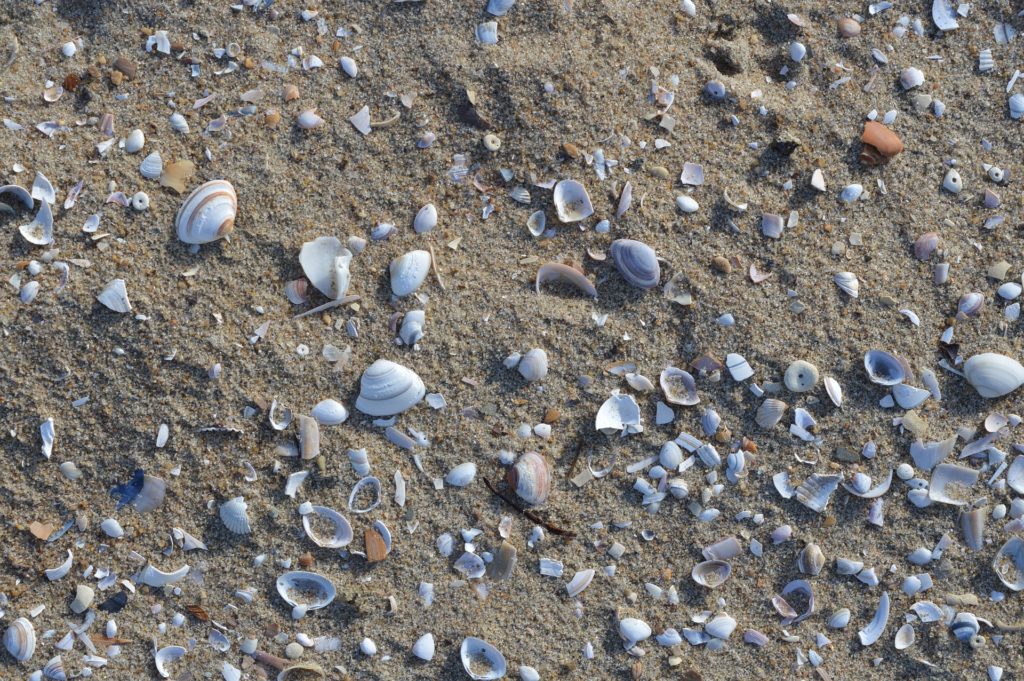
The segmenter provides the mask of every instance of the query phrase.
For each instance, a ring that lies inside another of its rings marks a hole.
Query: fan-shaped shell
[[[8,652],[19,662],[26,662],[33,656],[36,642],[36,637],[32,623],[27,619],[23,617],[17,619],[9,625],[4,634],[4,644]]]
[[[402,413],[421,401],[425,394],[425,387],[419,376],[410,369],[388,360],[378,359],[363,372],[360,382],[360,392],[355,405],[359,411],[372,416],[389,416]]]
[[[508,472],[508,482],[519,497],[529,504],[536,505],[545,503],[550,493],[550,469],[544,457],[536,452],[525,452]]]
[[[628,239],[618,239],[611,244],[610,251],[614,263],[619,272],[630,284],[642,288],[652,288],[658,285],[660,278],[660,267],[654,249],[639,241]]]
[[[591,201],[585,187],[579,182],[572,180],[562,180],[555,185],[553,199],[559,219],[562,223],[578,222],[592,215],[594,211]]]
[[[313,505],[310,512],[302,516],[303,527],[308,537],[318,546],[325,548],[336,549],[341,548],[349,544],[353,538],[353,531],[349,522],[343,515],[328,507]],[[329,537],[322,537],[315,532],[311,524],[311,520],[314,515],[319,516],[333,524],[334,528],[333,534]]]
[[[219,516],[226,528],[233,533],[238,534],[247,534],[251,532],[250,522],[247,513],[247,509],[248,505],[244,502],[244,497],[240,496],[232,499],[222,504],[219,510]]]
[[[299,255],[299,262],[307,279],[322,293],[329,298],[336,300],[342,297],[348,289],[350,278],[349,265],[353,254],[335,237],[328,236],[318,238],[311,242],[304,243]]]
[[[518,366],[518,371],[526,380],[531,382],[541,380],[547,375],[548,369],[548,364],[546,352],[542,349],[538,348],[534,348],[527,352],[523,357]]]
[[[1024,384],[1024,366],[1012,358],[996,353],[983,353],[970,357],[964,364],[964,374],[968,381],[983,398],[997,398],[1012,392]]]
[[[771,428],[778,424],[782,417],[788,406],[784,401],[768,398],[759,407],[754,418],[757,424],[763,428]]]
[[[406,253],[392,261],[389,267],[392,291],[396,297],[405,297],[416,291],[426,279],[431,265],[431,256],[428,251],[420,250],[414,250]]]
[[[154,151],[143,159],[140,165],[140,173],[147,179],[158,179],[161,175],[163,168],[162,159],[158,151]]]
[[[505,658],[494,646],[478,638],[468,637],[463,640],[460,649],[460,657],[466,673],[473,679],[477,681],[490,681],[504,677],[507,670],[507,664]]]
[[[205,244],[224,238],[232,231],[237,211],[237,197],[234,189],[230,183],[224,180],[213,180],[199,186],[187,197],[176,214],[175,221],[178,236],[181,241],[191,244]]]

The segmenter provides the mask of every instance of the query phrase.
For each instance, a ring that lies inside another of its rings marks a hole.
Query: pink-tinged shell
[[[187,197],[176,214],[175,221],[178,236],[181,241],[191,244],[205,244],[224,238],[232,231],[237,209],[237,196],[231,184],[223,180],[214,180],[199,186]]]
[[[552,281],[571,284],[587,295],[597,298],[597,291],[593,283],[580,271],[570,266],[559,263],[552,262],[542,265],[539,269],[536,277],[535,286],[536,292],[540,294],[541,284]]]
[[[308,302],[309,298],[308,293],[308,282],[305,278],[300,278],[286,283],[285,288],[285,293],[290,302],[295,305],[299,305]]]
[[[508,472],[508,482],[518,496],[531,505],[543,504],[548,498],[550,491],[550,470],[547,463],[541,455],[535,452],[525,452]]]
[[[919,236],[914,243],[914,255],[916,259],[923,261],[927,261],[939,246],[939,235],[935,232],[928,232]]]

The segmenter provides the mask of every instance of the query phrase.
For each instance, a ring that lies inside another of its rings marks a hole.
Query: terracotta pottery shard
[[[861,139],[864,146],[861,153],[861,161],[867,165],[881,165],[904,150],[904,146],[898,136],[882,124],[875,121],[866,121]]]

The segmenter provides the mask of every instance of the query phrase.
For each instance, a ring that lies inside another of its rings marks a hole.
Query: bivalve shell
[[[958,171],[954,168],[950,168],[945,175],[942,184],[943,188],[953,194],[959,194],[963,187],[963,181]]]
[[[528,351],[522,358],[517,367],[519,372],[523,378],[530,382],[538,381],[546,377],[548,370],[548,362],[546,353],[543,349],[535,348]]]
[[[1018,120],[1024,117],[1024,94],[1016,93],[1009,97],[1008,102],[1009,112],[1012,119]]]
[[[1024,541],[1019,537],[1012,537],[999,549],[992,563],[992,567],[1000,581],[1008,588],[1014,591],[1024,590]]]
[[[835,284],[844,292],[853,298],[857,298],[859,294],[859,282],[855,274],[848,272],[840,272],[835,274],[833,279]]]
[[[140,165],[140,173],[147,179],[159,179],[163,170],[163,166],[162,159],[158,151],[154,151],[143,159]]]
[[[1012,358],[996,353],[983,353],[970,357],[964,364],[963,371],[967,380],[982,397],[991,399],[1001,397],[1014,391],[1024,384],[1024,366]]]
[[[785,402],[772,398],[768,398],[759,406],[754,419],[761,428],[772,428],[779,423],[788,406]]]
[[[909,90],[923,85],[925,79],[923,72],[915,67],[907,67],[901,71],[899,79],[904,90]]]
[[[184,647],[175,645],[171,646],[167,646],[155,651],[154,656],[154,662],[157,670],[162,678],[170,678],[171,672],[168,668],[168,664],[183,657],[188,652]]]
[[[879,350],[869,350],[864,357],[864,366],[870,380],[876,384],[891,386],[901,383],[907,378],[909,372],[905,363],[899,358],[889,353]]]
[[[618,627],[618,633],[625,643],[626,650],[633,648],[638,643],[645,640],[651,636],[652,632],[651,626],[642,620],[630,617],[620,619]]]
[[[797,360],[790,364],[784,375],[784,383],[789,390],[793,392],[800,393],[809,391],[818,383],[819,373],[815,365],[803,360]]]
[[[318,546],[323,548],[338,549],[347,545],[353,540],[353,531],[349,522],[343,515],[328,507],[313,505],[310,513],[302,514],[302,524],[307,536]],[[316,533],[312,525],[314,516],[321,517],[333,525],[333,531],[330,537],[323,537]]]
[[[431,232],[437,226],[438,220],[438,215],[436,207],[431,203],[426,203],[417,213],[414,219],[413,227],[415,232],[419,234]]]
[[[578,222],[592,215],[594,211],[590,198],[584,186],[579,182],[572,180],[562,180],[555,185],[553,199],[559,219],[562,223]]]
[[[525,452],[508,472],[508,482],[519,497],[529,504],[538,505],[545,503],[550,493],[550,469],[544,457],[536,452]]]
[[[234,189],[230,183],[224,180],[213,180],[197,187],[186,199],[177,212],[175,222],[178,237],[181,241],[191,244],[205,244],[224,238],[232,231],[237,211],[237,197]]]
[[[660,278],[660,267],[654,250],[644,243],[629,239],[620,239],[612,242],[610,252],[616,267],[625,280],[634,286],[641,288],[652,288],[658,285]]]
[[[691,576],[694,582],[708,588],[713,589],[719,586],[729,579],[731,572],[731,565],[725,561],[721,560],[706,560],[695,565],[691,571]]]
[[[478,638],[472,637],[466,637],[460,647],[460,655],[463,666],[467,674],[476,681],[490,681],[504,677],[507,671],[507,664],[503,655],[492,645]]]
[[[56,655],[47,662],[42,671],[44,677],[56,681],[67,681],[68,675],[63,663],[61,655]]]
[[[660,372],[659,383],[667,402],[683,406],[692,406],[698,404],[700,400],[697,392],[696,383],[692,375],[681,369],[671,366]]]
[[[141,150],[145,144],[145,134],[139,129],[135,129],[126,137],[124,145],[124,150],[129,153],[135,153]]]
[[[486,8],[486,12],[494,16],[505,16],[515,4],[515,0],[489,0]]]
[[[311,410],[310,414],[319,424],[329,426],[343,423],[347,420],[349,413],[345,406],[336,400],[330,399],[325,399],[315,405]]]
[[[471,462],[465,462],[454,467],[445,477],[445,482],[451,486],[460,487],[468,486],[473,480],[477,471],[476,463]]]
[[[409,295],[416,291],[425,281],[431,265],[431,256],[428,251],[420,250],[414,250],[406,253],[392,261],[389,267],[391,286],[394,295],[401,298]]]
[[[8,652],[19,662],[26,662],[33,656],[36,643],[36,637],[33,624],[27,619],[23,617],[17,619],[9,625],[4,634],[4,644]]]
[[[220,518],[227,529],[235,534],[247,534],[251,532],[250,522],[247,513],[248,506],[244,501],[244,497],[240,496],[232,499],[226,502],[220,506],[219,513]]]
[[[423,382],[415,372],[399,364],[379,358],[364,371],[360,380],[360,392],[355,405],[358,410],[370,416],[391,416],[405,412],[423,399],[426,391]]]
[[[324,608],[332,602],[336,596],[336,588],[330,580],[323,576],[316,573],[303,571],[292,571],[282,574],[276,581],[276,588],[281,598],[293,608],[293,618],[296,613],[294,609],[298,608],[303,615],[307,611]]]
[[[421,636],[414,644],[412,648],[412,654],[420,660],[429,661],[433,659],[435,652],[435,641],[432,633],[428,633]]]
[[[97,300],[109,309],[115,312],[122,313],[130,312],[132,308],[127,294],[125,281],[122,279],[114,279],[106,285],[104,289],[96,296]]]
[[[349,267],[353,253],[341,245],[339,238],[327,236],[318,238],[311,242],[304,243],[299,255],[299,262],[307,279],[323,294],[334,301],[340,299],[348,289],[350,278]]]

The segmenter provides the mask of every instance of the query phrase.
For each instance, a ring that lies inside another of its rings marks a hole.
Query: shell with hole
[[[191,244],[206,244],[226,237],[233,230],[237,209],[237,196],[232,185],[224,180],[213,180],[200,185],[186,198],[177,212],[175,222],[178,237],[181,241]]]
[[[619,239],[612,242],[610,252],[615,266],[626,281],[634,286],[646,289],[656,287],[660,279],[660,266],[654,250],[649,246],[639,241],[628,239]]]
[[[353,255],[336,237],[326,236],[304,243],[299,255],[299,262],[307,279],[320,292],[332,300],[339,300],[348,289],[350,278],[349,266]]]
[[[431,255],[428,251],[420,250],[413,250],[391,261],[389,268],[391,286],[393,294],[397,297],[405,297],[415,292],[425,281],[431,265]]]
[[[355,404],[356,409],[371,416],[391,416],[405,412],[421,401],[425,395],[425,387],[422,380],[414,371],[396,363],[379,358],[364,371],[360,380],[360,392]]]

